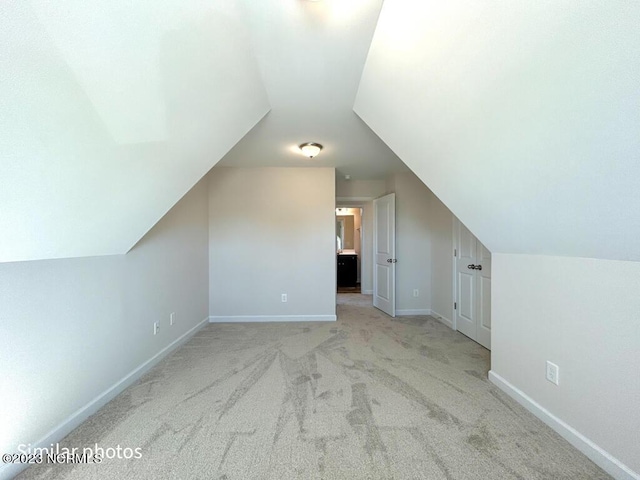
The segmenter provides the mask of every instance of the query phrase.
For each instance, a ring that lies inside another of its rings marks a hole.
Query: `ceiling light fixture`
[[[299,147],[303,154],[311,159],[319,154],[323,147],[321,144],[308,142],[300,145]]]

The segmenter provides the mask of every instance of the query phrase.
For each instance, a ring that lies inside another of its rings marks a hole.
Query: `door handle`
[[[397,259],[387,259],[386,262],[389,263],[397,263]]]
[[[466,267],[469,269],[475,270],[476,268],[477,267],[473,264],[470,264]]]
[[[392,263],[392,259],[387,259],[387,261],[386,259],[387,263]]]
[[[475,269],[478,270],[482,270],[482,265],[475,265]]]

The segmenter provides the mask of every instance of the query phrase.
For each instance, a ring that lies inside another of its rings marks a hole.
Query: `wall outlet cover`
[[[546,365],[546,379],[556,385],[559,385],[559,367],[555,364],[547,360]]]

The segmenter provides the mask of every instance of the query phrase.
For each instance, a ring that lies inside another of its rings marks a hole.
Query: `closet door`
[[[456,231],[456,279],[455,306],[456,326],[457,330],[490,350],[491,338],[491,254],[482,244],[461,222],[457,222]]]

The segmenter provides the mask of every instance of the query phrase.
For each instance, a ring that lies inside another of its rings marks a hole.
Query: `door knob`
[[[387,259],[387,261],[386,259],[387,263],[392,263],[392,259]]]
[[[482,265],[475,265],[475,269],[478,270],[482,270]]]
[[[477,267],[473,264],[470,264],[466,267],[469,269],[475,270],[476,268]]]

